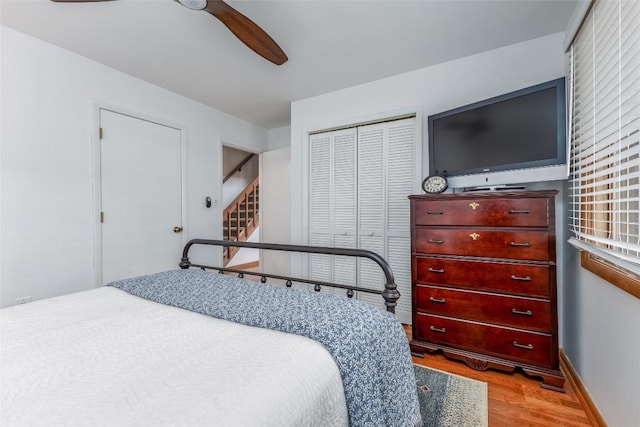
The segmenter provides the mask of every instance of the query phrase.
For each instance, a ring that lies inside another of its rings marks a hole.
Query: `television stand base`
[[[501,185],[499,186],[489,186],[467,187],[463,188],[461,192],[480,192],[501,191],[509,191],[524,190],[527,188],[523,185]]]

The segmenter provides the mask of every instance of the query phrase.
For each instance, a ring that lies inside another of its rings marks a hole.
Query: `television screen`
[[[472,174],[562,164],[566,162],[565,139],[565,101],[564,78],[562,78],[434,115],[429,117],[429,150],[430,172],[451,176]]]

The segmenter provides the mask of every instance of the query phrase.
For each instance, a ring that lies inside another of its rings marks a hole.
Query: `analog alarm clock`
[[[431,194],[435,194],[444,192],[448,187],[447,181],[445,177],[440,175],[435,174],[429,176],[423,180],[422,185],[423,190],[427,193]]]

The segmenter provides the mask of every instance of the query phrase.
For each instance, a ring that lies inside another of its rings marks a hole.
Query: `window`
[[[622,287],[640,298],[640,284],[629,286],[628,280],[635,281],[640,275],[640,2],[636,0],[595,0],[592,5],[571,44],[570,105],[571,147],[570,224],[574,237],[571,241],[581,249],[588,252],[589,256],[583,256],[583,265],[614,283],[623,281]],[[623,275],[601,274],[612,269],[623,271]],[[598,268],[590,268],[594,261],[598,260]]]

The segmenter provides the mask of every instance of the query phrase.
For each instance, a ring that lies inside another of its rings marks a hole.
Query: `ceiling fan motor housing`
[[[196,10],[200,10],[204,9],[207,5],[207,0],[175,0],[184,6],[190,9]]]

